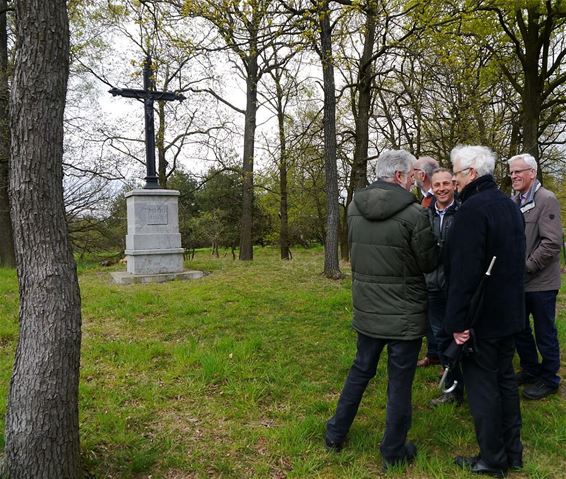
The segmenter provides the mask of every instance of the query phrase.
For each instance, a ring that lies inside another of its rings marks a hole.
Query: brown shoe
[[[428,367],[432,365],[436,365],[440,364],[440,360],[437,358],[427,356],[417,362],[417,367]]]

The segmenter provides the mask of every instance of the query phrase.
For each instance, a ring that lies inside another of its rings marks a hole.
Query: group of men
[[[327,449],[338,452],[342,449],[368,383],[375,375],[382,350],[388,349],[388,384],[385,428],[380,447],[384,469],[413,461],[417,453],[416,446],[406,440],[412,417],[412,385],[417,366],[446,363],[445,351],[451,343],[465,347],[457,368],[452,368],[450,382],[456,381],[456,389],[434,400],[434,406],[449,402],[462,403],[465,386],[480,452],[473,457],[456,456],[456,464],[475,473],[502,478],[508,470],[522,469],[521,417],[518,384],[524,384],[523,396],[528,399],[541,399],[558,391],[560,359],[555,317],[556,296],[560,287],[560,252],[563,242],[559,202],[537,179],[537,163],[530,154],[517,155],[508,160],[509,173],[516,195],[510,198],[500,191],[493,176],[496,156],[489,148],[481,146],[457,146],[450,154],[452,171],[441,167],[430,157],[417,158],[403,150],[390,150],[382,154],[377,163],[378,180],[367,188],[356,192],[348,210],[348,228],[352,273],[353,327],[358,334],[356,357],[346,379],[334,416],[328,420],[325,439]],[[422,339],[426,333],[428,350],[425,358],[418,362]],[[411,191],[415,180],[422,193],[421,205]],[[516,374],[513,365],[515,350],[519,354],[521,370]],[[533,317],[534,337],[530,326],[529,315]]]

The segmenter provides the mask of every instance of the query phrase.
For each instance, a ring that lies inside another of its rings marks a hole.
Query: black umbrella
[[[445,393],[451,393],[457,386],[458,382],[454,380],[453,384],[445,389],[445,383],[449,372],[452,371],[460,360],[463,354],[469,354],[475,351],[475,338],[473,328],[481,312],[484,299],[486,278],[490,275],[497,256],[493,256],[486,272],[482,278],[478,286],[471,299],[469,308],[466,317],[470,332],[470,339],[463,344],[459,345],[453,340],[443,353],[446,362],[445,369],[439,384],[439,388]]]

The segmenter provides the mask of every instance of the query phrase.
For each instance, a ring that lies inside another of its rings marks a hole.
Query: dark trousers
[[[372,338],[358,333],[356,357],[347,377],[338,403],[335,415],[327,422],[326,438],[333,442],[343,442],[352,424],[358,410],[364,392],[369,382],[375,375],[380,356],[386,344],[388,349],[388,380],[386,418],[385,430],[381,444],[381,452],[384,458],[393,460],[400,457],[404,457],[406,437],[411,424],[412,412],[411,396],[412,392],[412,383],[415,375],[416,365],[422,339],[406,341]]]
[[[441,347],[438,340],[439,334],[441,333],[443,326],[443,319],[446,307],[446,293],[441,291],[429,291],[427,298],[427,352],[426,356],[432,358],[440,358]]]
[[[440,359],[443,366],[446,367],[450,361],[445,357],[443,353],[448,347],[452,341],[453,337],[446,332],[443,325],[446,308],[447,298],[447,293],[443,291],[432,292],[428,292],[428,319],[434,335],[435,350]],[[446,379],[446,387],[453,385],[457,380],[457,386],[453,393],[462,398],[464,394],[464,384],[460,364],[458,361],[451,369]]]
[[[526,372],[541,379],[547,385],[551,387],[559,387],[560,379],[557,374],[560,368],[560,350],[555,320],[557,290],[552,291],[530,292],[525,292],[525,300],[527,323],[527,328],[516,336],[516,344],[521,368]],[[531,329],[529,318],[531,314],[533,318],[534,338]],[[539,362],[538,352],[543,360]]]
[[[506,469],[509,460],[521,458],[523,449],[520,437],[521,423],[520,405],[517,382],[512,363],[515,349],[513,335],[502,338],[478,338],[476,342],[476,352],[462,358],[462,366],[469,404],[474,423],[476,435],[480,450],[480,456],[489,466]]]

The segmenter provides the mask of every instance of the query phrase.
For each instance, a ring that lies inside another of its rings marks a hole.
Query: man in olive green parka
[[[385,430],[380,449],[384,468],[413,460],[416,454],[416,446],[406,441],[412,415],[411,390],[422,338],[426,331],[426,304],[427,292],[423,273],[431,272],[437,266],[438,252],[426,210],[421,207],[410,190],[414,181],[414,156],[403,150],[391,150],[383,153],[377,161],[378,181],[366,188],[356,192],[348,210],[348,222],[352,272],[353,328],[358,332],[357,353],[347,378],[334,416],[328,421],[325,440],[328,450],[340,451],[370,379],[375,376],[378,362],[383,348],[388,347],[388,394]]]

